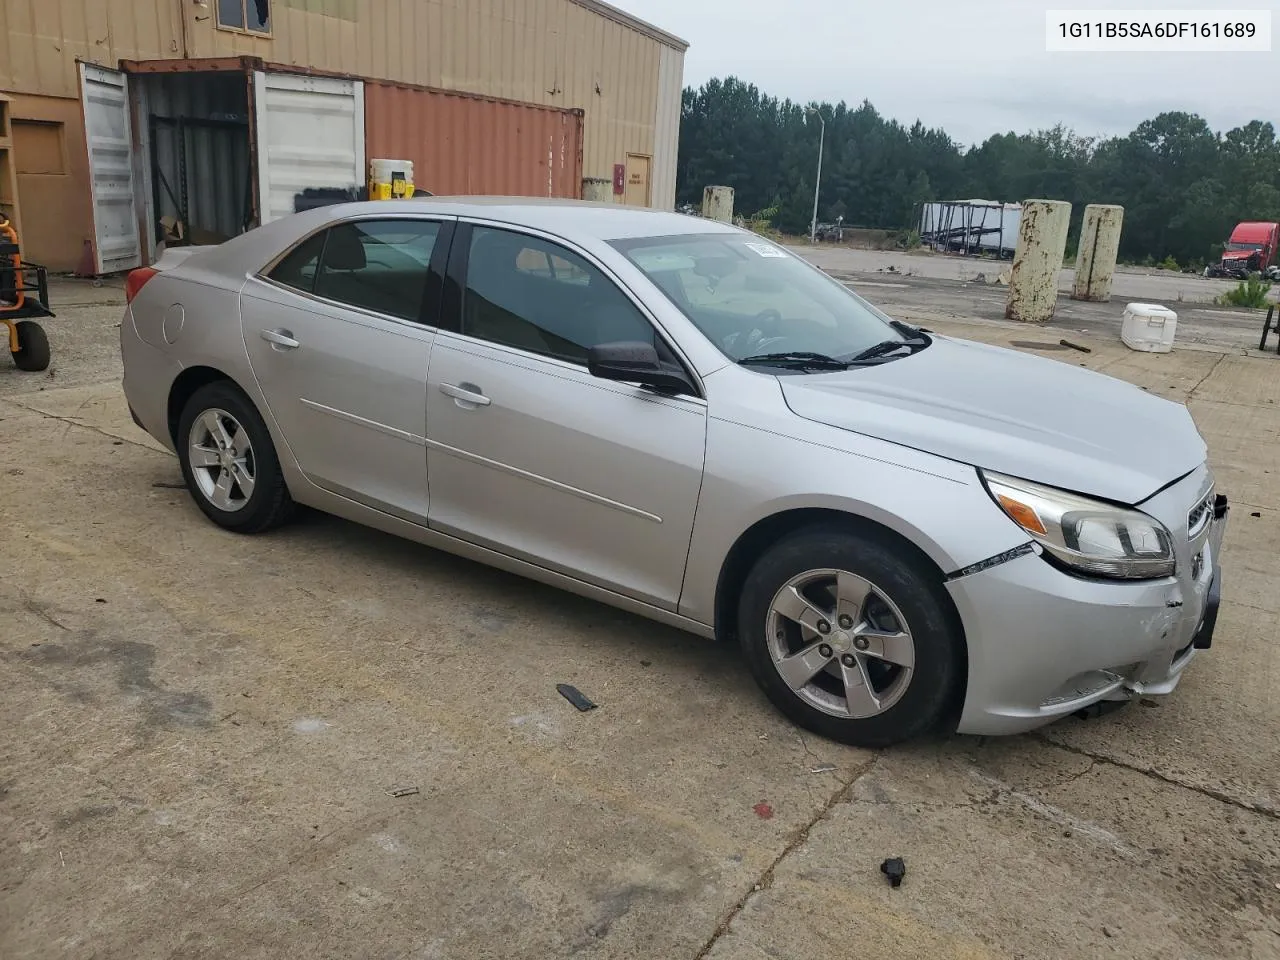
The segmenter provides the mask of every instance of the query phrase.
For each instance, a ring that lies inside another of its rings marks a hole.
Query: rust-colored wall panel
[[[23,212],[21,241],[24,257],[59,271],[73,271],[79,264],[86,240],[93,234],[87,187],[88,172],[82,119],[79,102],[73,99],[15,95],[12,104],[14,143],[19,201]]]
[[[583,118],[580,112],[450,92],[369,81],[365,87],[366,157],[413,160],[415,185],[436,195],[496,195],[578,197],[581,189]]]

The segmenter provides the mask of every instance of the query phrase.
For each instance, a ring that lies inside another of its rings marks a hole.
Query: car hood
[[[789,409],[801,417],[1002,473],[1109,500],[1135,505],[1205,461],[1206,447],[1185,406],[1151,395],[1131,384],[1069,364],[1009,350],[935,335],[933,344],[916,354],[879,365],[832,373],[779,377]]]
[[[1222,256],[1222,260],[1245,260],[1252,256],[1258,254],[1261,250],[1235,250],[1231,251],[1225,251]]]

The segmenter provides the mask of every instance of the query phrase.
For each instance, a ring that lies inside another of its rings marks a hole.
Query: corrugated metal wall
[[[679,135],[683,87],[683,52],[669,47],[663,47],[660,52],[658,85],[655,108],[654,130],[653,175],[651,205],[663,209],[674,209],[676,194],[676,181]]]
[[[655,156],[654,182],[674,173],[674,159],[655,142],[655,103],[659,96],[662,51],[680,43],[623,21],[588,0],[274,0],[271,38],[217,28],[217,0],[203,6],[184,0],[5,0],[0,5],[0,89],[78,98],[75,58],[114,66],[119,60],[250,55],[269,61],[585,111],[584,175],[604,178],[630,153]],[[653,192],[655,203],[666,198],[666,186]]]
[[[581,195],[583,116],[577,111],[537,106],[449,92],[369,81],[365,86],[366,152],[369,158],[413,160],[415,185],[436,195],[473,194],[566,197]]]

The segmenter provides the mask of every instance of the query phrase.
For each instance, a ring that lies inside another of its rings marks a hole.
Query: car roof
[[[717,221],[665,211],[607,203],[553,198],[467,196],[449,197],[433,197],[348,203],[327,208],[334,219],[373,214],[438,214],[491,220],[537,229],[564,236],[588,237],[604,241],[688,234],[733,233],[737,228]]]

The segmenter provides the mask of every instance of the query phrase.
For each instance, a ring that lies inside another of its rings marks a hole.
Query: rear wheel
[[[15,365],[21,370],[29,372],[38,372],[47,369],[51,360],[51,349],[45,329],[39,323],[29,320],[22,320],[14,323],[19,349],[11,352]]]
[[[230,382],[218,381],[199,388],[185,404],[178,424],[177,447],[185,482],[196,503],[209,518],[226,529],[247,534],[264,532],[288,520],[295,511],[268,430],[253,404]]]
[[[780,541],[762,556],[745,581],[739,608],[739,632],[744,652],[755,678],[774,704],[796,723],[825,737],[863,747],[880,747],[911,739],[936,727],[959,693],[963,647],[936,580],[922,565],[877,540],[842,531],[809,530]]]

